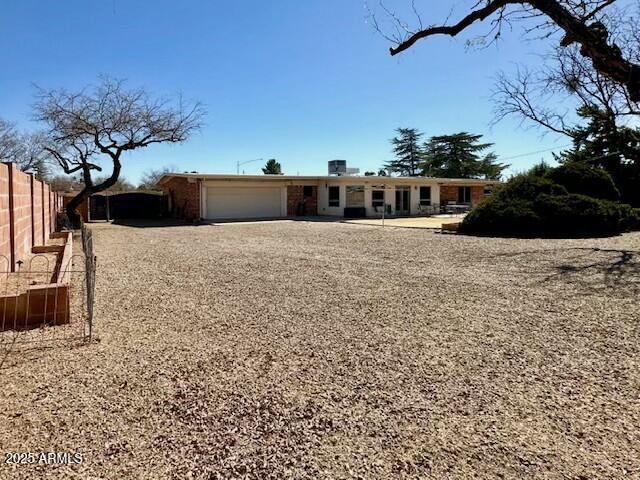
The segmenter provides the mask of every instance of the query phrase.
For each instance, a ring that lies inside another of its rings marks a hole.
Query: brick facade
[[[304,193],[305,186],[300,185],[291,185],[287,187],[287,216],[316,216],[318,212],[317,192],[318,188],[317,186],[309,186],[305,188],[311,189],[311,195],[305,198]]]
[[[440,185],[440,202],[443,206],[448,203],[459,203],[458,194],[458,190],[459,186],[455,185]],[[471,186],[471,203],[474,207],[484,199],[484,186],[480,185],[481,186]]]
[[[443,205],[449,203],[458,203],[458,186],[442,185],[440,188],[440,203]]]
[[[188,178],[176,177],[171,177],[167,182],[162,185],[163,191],[169,195],[171,207],[174,216],[190,221],[200,220],[200,182],[189,182]]]
[[[471,200],[472,204],[474,207],[478,205],[481,201],[483,201],[485,197],[484,192],[484,186],[472,186],[471,189]]]

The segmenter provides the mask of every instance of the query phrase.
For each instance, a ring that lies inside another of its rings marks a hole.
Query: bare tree
[[[71,175],[65,175],[56,174],[48,176],[47,181],[53,191],[60,192],[67,192],[78,191],[82,189],[85,185],[78,179]]]
[[[175,105],[163,99],[152,99],[144,89],[126,89],[123,81],[103,78],[97,86],[73,93],[63,90],[40,91],[36,108],[36,117],[48,126],[49,143],[46,149],[66,174],[81,173],[84,187],[67,205],[67,213],[71,222],[77,225],[79,218],[76,209],[90,195],[108,189],[117,183],[120,174],[122,155],[126,152],[161,143],[178,143],[186,141],[193,132],[200,128],[204,112],[202,105],[197,103],[186,106],[180,98]],[[111,165],[111,173],[97,181],[91,176],[94,171],[102,172],[101,159]]]
[[[115,183],[105,191],[112,192],[127,192],[135,190],[136,188],[130,181],[121,175]],[[93,179],[95,184],[96,183],[98,184],[103,182],[108,178],[104,177],[98,176]]]
[[[14,161],[20,150],[20,142],[19,135],[14,125],[0,118],[0,161],[10,162]]]
[[[23,171],[35,172],[41,175],[45,172],[47,153],[44,149],[44,136],[40,133],[22,133],[17,130],[14,125],[4,120],[0,119],[0,161],[16,163],[19,169]]]
[[[157,182],[165,175],[177,171],[177,168],[172,166],[166,166],[159,169],[150,169],[145,171],[142,176],[141,181],[138,188],[144,190],[150,190],[157,189]]]
[[[632,100],[626,88],[597,70],[589,59],[582,56],[577,45],[564,48],[558,47],[546,58],[545,67],[542,71],[531,71],[525,68],[519,67],[515,75],[511,76],[502,73],[498,75],[493,97],[495,108],[495,123],[508,116],[515,116],[551,131],[575,138],[579,120],[574,114],[577,109],[586,109],[601,112],[613,126],[626,126],[636,116],[640,114],[640,104]],[[632,58],[640,58],[640,38],[637,34],[638,28],[635,21],[617,18],[610,22],[609,30],[616,40]]]
[[[425,27],[422,19],[415,7],[415,1],[411,2],[412,9],[415,14],[417,26],[413,27],[393,12],[380,0],[380,6],[391,20],[395,30],[394,34],[383,33],[374,13],[371,17],[375,28],[394,44],[390,49],[391,55],[396,55],[407,50],[422,39],[438,35],[456,36],[477,22],[488,21],[490,26],[484,40],[494,41],[500,38],[504,25],[517,21],[533,19],[538,21],[535,25],[527,28],[527,32],[539,32],[541,37],[550,37],[556,32],[563,33],[558,45],[563,48],[573,45],[578,45],[578,52],[592,62],[594,69],[601,74],[625,87],[632,102],[640,102],[640,59],[629,57],[612,39],[604,22],[608,10],[617,0],[473,0],[466,15],[455,23]]]
[[[35,133],[29,133],[21,135],[21,149],[16,159],[16,162],[21,171],[34,172],[41,178],[45,178],[49,170],[49,162],[51,159],[49,154],[45,147],[47,139],[45,134],[39,132]]]

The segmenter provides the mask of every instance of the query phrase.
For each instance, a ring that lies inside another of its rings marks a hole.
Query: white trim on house
[[[201,218],[206,219],[230,218],[232,212],[235,218],[263,218],[286,217],[289,209],[287,194],[288,186],[317,186],[317,215],[341,217],[347,204],[347,186],[364,186],[364,206],[367,216],[374,217],[382,215],[382,207],[375,208],[372,204],[373,190],[384,189],[384,201],[391,215],[401,214],[418,215],[424,212],[420,205],[420,187],[431,187],[431,205],[440,204],[440,189],[444,186],[481,186],[494,185],[501,182],[472,179],[459,179],[420,177],[341,176],[296,176],[274,175],[235,175],[193,174],[167,174],[157,183],[161,187],[169,178],[176,177],[188,178],[189,183],[199,183]],[[280,205],[278,209],[275,204],[260,205],[260,202],[274,202],[273,196],[269,199],[267,194],[257,196],[255,203],[250,200],[251,191],[259,188],[280,189]],[[220,199],[218,212],[214,214],[209,210],[215,210],[209,202],[209,196],[224,190],[228,188],[229,196],[238,199],[238,205],[233,204],[225,205],[225,199]],[[408,211],[396,212],[396,192],[401,187],[408,187]],[[339,188],[339,206],[330,206],[329,201],[330,186]],[[247,197],[239,194],[238,188],[247,189]]]
[[[390,184],[402,184],[408,182],[416,182],[420,184],[429,184],[434,182],[440,184],[455,184],[462,183],[466,185],[476,185],[499,184],[500,181],[492,180],[449,178],[423,177],[422,176],[410,177],[376,176],[303,176],[281,175],[240,175],[218,174],[183,173],[169,173],[164,175],[158,182],[159,187],[171,178],[177,177],[189,179],[191,181],[201,180],[206,181],[230,181],[228,182],[255,180],[260,182],[277,181],[287,181],[294,182],[291,184],[301,185],[305,182],[315,185],[314,182],[331,181],[350,182],[358,180],[363,180],[369,182],[382,182]]]

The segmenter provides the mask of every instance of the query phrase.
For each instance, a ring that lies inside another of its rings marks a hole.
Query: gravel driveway
[[[523,478],[640,478],[640,233],[595,240],[513,240],[441,235],[429,231],[313,222],[278,222],[246,225],[146,228],[105,225],[93,226],[99,265],[97,289],[98,343],[87,347],[61,347],[34,352],[27,361],[6,361],[0,372],[0,444],[5,452],[83,452],[85,460],[80,466],[0,466],[0,478],[145,478]]]

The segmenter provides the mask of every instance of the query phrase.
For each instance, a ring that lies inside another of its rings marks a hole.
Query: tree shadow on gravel
[[[79,338],[57,338],[48,340],[42,339],[38,339],[26,340],[20,337],[23,332],[17,332],[9,331],[0,334],[0,371],[11,369],[21,363],[27,363],[47,355],[56,350],[73,350],[90,345]]]
[[[337,217],[321,216],[312,217],[302,216],[300,217],[255,218],[236,219],[202,220],[193,222],[172,218],[144,219],[138,218],[125,218],[115,219],[110,222],[116,225],[138,228],[152,228],[196,226],[220,226],[242,224],[248,225],[253,224],[272,224],[298,222],[329,223],[345,223],[342,218]],[[105,221],[97,221],[91,223],[109,223]]]
[[[196,226],[199,224],[187,222],[183,220],[170,218],[154,219],[136,219],[132,218],[130,219],[116,219],[111,221],[112,224],[117,225],[138,228],[154,228],[175,227]],[[95,222],[98,223],[108,223],[106,222]]]
[[[495,257],[517,257],[530,256],[532,261],[537,261],[539,266],[546,271],[542,283],[560,282],[569,284],[587,293],[614,293],[625,296],[631,296],[640,294],[640,252],[632,250],[599,248],[595,247],[574,247],[568,248],[542,250],[501,254]]]

